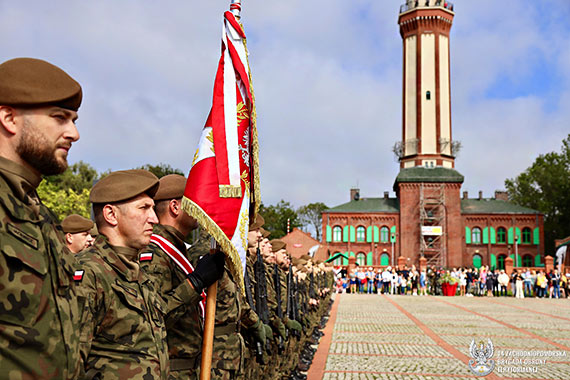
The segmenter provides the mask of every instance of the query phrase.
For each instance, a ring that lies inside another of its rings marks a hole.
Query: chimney
[[[479,191],[479,198],[477,199],[482,200],[483,198],[483,192],[481,191]]]
[[[464,200],[468,199],[468,191],[464,191],[463,194],[463,199],[466,199]]]
[[[356,200],[355,201],[359,200],[360,197],[359,190],[358,188],[351,188],[350,191],[350,201]]]
[[[390,192],[386,191],[384,193],[384,199],[389,199],[389,193]]]
[[[495,190],[495,199],[497,200],[506,201],[510,200],[508,198],[508,192],[506,191],[501,191],[497,190],[496,192]]]

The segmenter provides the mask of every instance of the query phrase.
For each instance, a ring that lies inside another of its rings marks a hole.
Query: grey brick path
[[[553,341],[570,349],[570,300],[492,298],[393,296],[343,294],[341,297],[323,379],[330,380],[375,379],[440,379],[472,379],[477,377],[472,374],[466,364],[429,336],[411,319],[390,302],[390,299],[416,318],[446,343],[471,359],[469,348],[472,339],[486,342],[490,337],[495,347],[494,360],[506,359],[498,356],[501,351],[535,350],[565,352],[567,356],[543,357],[544,364],[521,364],[501,365],[502,369],[509,367],[519,370],[523,367],[536,369],[536,373],[498,373],[499,362],[493,375],[508,379],[559,379],[570,380],[570,352],[554,345]],[[528,355],[517,358],[522,360],[537,359]],[[531,336],[527,332],[535,334],[543,339]],[[559,319],[552,316],[567,318],[569,320]],[[476,312],[481,315],[472,314],[469,310]],[[464,310],[453,305],[469,309]]]

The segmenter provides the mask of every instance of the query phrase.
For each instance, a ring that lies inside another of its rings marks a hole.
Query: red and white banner
[[[260,202],[259,187],[258,148],[254,100],[247,54],[245,34],[238,20],[241,7],[239,1],[233,0],[230,10],[224,13],[222,32],[222,49],[214,84],[213,103],[205,125],[193,160],[184,194],[183,209],[196,219],[216,241],[229,258],[230,269],[236,281],[243,291],[243,278],[247,245],[247,237],[250,217],[254,218]]]

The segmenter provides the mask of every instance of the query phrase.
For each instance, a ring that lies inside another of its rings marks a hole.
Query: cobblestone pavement
[[[478,378],[468,368],[468,361],[472,359],[469,348],[472,340],[486,344],[491,339],[494,349],[495,370],[486,378],[517,379],[570,379],[570,300],[542,299],[529,298],[520,300],[503,297],[436,297],[365,295],[341,294],[339,304],[323,376],[323,380],[380,379],[469,379]]]

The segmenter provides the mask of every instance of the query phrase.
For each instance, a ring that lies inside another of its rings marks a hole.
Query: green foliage
[[[282,200],[275,205],[266,206],[262,203],[260,206],[259,213],[264,217],[265,221],[264,229],[265,229],[271,232],[269,239],[273,239],[280,238],[286,235],[287,231],[287,221],[290,220],[290,231],[294,228],[302,226],[301,225],[298,215],[290,203]]]
[[[84,189],[90,189],[93,185],[94,180],[98,179],[99,176],[96,170],[88,164],[81,161],[68,167],[68,168],[64,173],[57,175],[45,177],[45,181],[56,186],[59,189],[70,189],[80,194]]]
[[[145,169],[151,172],[157,176],[159,178],[170,174],[174,174],[185,175],[180,169],[176,169],[169,165],[170,164],[158,163],[160,164],[156,165],[147,164],[138,168],[139,169]]]
[[[561,153],[552,152],[539,156],[532,165],[514,179],[506,179],[505,184],[512,202],[541,211],[544,215],[545,251],[554,255],[554,239],[560,239],[570,235],[570,133],[567,138],[563,140]]]
[[[325,204],[321,202],[311,203],[307,205],[300,207],[297,212],[299,216],[300,220],[305,226],[309,225],[315,228],[316,234],[316,240],[321,241],[322,219],[322,212],[328,208]]]
[[[445,273],[437,280],[439,284],[447,283],[452,285],[458,283],[458,279],[450,275],[449,271],[445,271],[447,272]]]
[[[57,184],[46,181],[42,181],[37,190],[39,196],[43,203],[53,211],[60,220],[71,214],[78,214],[88,218],[90,217],[90,207],[89,196],[90,190],[86,188],[79,191],[76,191],[70,188],[66,189],[62,189]]]

